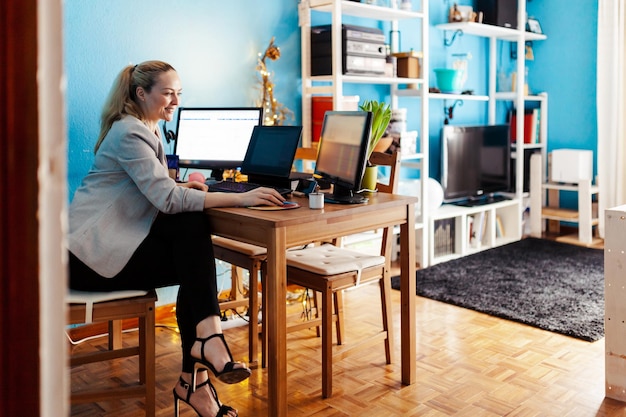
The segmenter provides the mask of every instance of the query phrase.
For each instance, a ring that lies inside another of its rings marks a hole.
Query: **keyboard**
[[[208,184],[209,192],[220,192],[243,193],[257,188],[262,187],[272,188],[279,192],[281,195],[286,196],[292,193],[292,190],[288,188],[264,185],[253,183],[245,182],[223,181],[219,181],[219,182]]]

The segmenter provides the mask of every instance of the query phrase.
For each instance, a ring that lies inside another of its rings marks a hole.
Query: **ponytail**
[[[100,131],[94,151],[96,153],[115,121],[120,120],[123,116],[128,115],[138,118],[139,120],[143,120],[143,115],[139,106],[136,101],[136,88],[141,87],[148,93],[150,92],[160,74],[175,69],[170,65],[161,61],[147,61],[137,65],[129,65],[124,68],[117,77],[103,107],[101,118],[101,124]]]

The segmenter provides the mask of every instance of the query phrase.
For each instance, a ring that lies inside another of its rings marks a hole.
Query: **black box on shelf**
[[[518,0],[476,0],[476,13],[483,12],[483,23],[505,27],[513,28],[517,28]]]
[[[386,62],[385,34],[379,29],[344,24],[341,28],[342,40],[341,44],[342,52],[342,74],[351,75],[384,75]],[[311,75],[332,75],[332,36],[331,25],[311,27]]]
[[[530,186],[530,159],[533,154],[542,152],[540,148],[529,148],[523,150],[524,159],[523,160],[524,167],[523,170],[523,192],[525,193],[529,192]],[[511,162],[510,166],[511,184],[510,192],[516,192],[516,158],[518,154],[517,152],[512,154]]]

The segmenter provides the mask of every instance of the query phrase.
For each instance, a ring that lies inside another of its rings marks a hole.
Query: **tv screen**
[[[349,203],[363,202],[368,200],[356,194],[360,187],[367,160],[367,150],[370,133],[372,112],[356,111],[326,111],[324,118],[315,169],[315,174],[319,175],[324,179],[333,184],[333,193],[326,196],[326,201],[332,202]]]
[[[177,126],[177,134],[174,151],[179,157],[179,167],[207,169],[219,171],[226,169],[235,169],[241,166],[249,144],[254,126],[260,125],[262,121],[262,109],[254,107],[242,108],[180,108],[178,113]]]
[[[444,191],[444,202],[451,203],[463,202],[469,200],[485,200],[500,192],[510,191],[510,163],[511,152],[508,125],[471,126],[453,126],[447,125],[442,128],[442,156],[441,160],[442,178],[441,184]]]

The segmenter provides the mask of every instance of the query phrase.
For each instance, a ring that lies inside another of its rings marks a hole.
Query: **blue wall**
[[[99,117],[103,103],[115,77],[125,65],[151,59],[160,59],[170,63],[178,70],[183,86],[183,106],[252,106],[260,93],[255,68],[258,54],[263,52],[274,35],[281,50],[281,58],[267,65],[274,73],[276,98],[297,114],[293,124],[300,124],[300,35],[297,17],[297,2],[286,0],[263,2],[248,0],[229,2],[197,0],[66,0],[64,10],[65,67],[67,76],[67,105],[69,141],[68,183],[71,197],[93,161],[93,149],[99,130]]]
[[[65,0],[65,61],[66,65],[69,145],[68,183],[71,196],[90,166],[93,156],[93,145],[97,136],[101,106],[115,76],[124,65],[150,59],[160,59],[170,62],[177,68],[183,83],[183,106],[252,105],[260,92],[255,69],[257,54],[263,51],[273,35],[282,53],[280,60],[271,62],[278,100],[295,112],[295,119],[289,124],[299,124],[301,120],[300,39],[296,0],[218,2],[198,0],[113,0],[101,1]],[[529,0],[527,6],[528,14],[539,19],[549,40],[533,43],[535,61],[528,61],[528,80],[531,92],[547,92],[549,96],[549,149],[572,147],[597,150],[596,83],[597,0],[572,3],[567,0]],[[488,40],[472,36],[460,36],[450,48],[443,45],[444,32],[430,27],[431,86],[434,82],[433,68],[444,67],[451,61],[451,53],[472,53],[466,86],[481,95],[486,91],[487,77],[483,69],[488,61]],[[439,130],[444,120],[443,101],[430,100],[430,120],[431,176],[439,178]],[[467,101],[456,109],[452,124],[478,124],[487,122],[486,104]],[[401,50],[416,48],[420,41],[411,22],[401,22]],[[451,0],[430,0],[431,25],[445,22]],[[345,88],[345,94],[357,94],[363,98],[386,98],[383,87],[356,85]],[[508,58],[509,43],[499,41],[499,64],[505,68],[515,66]],[[388,34],[389,26],[372,20],[346,18],[346,23],[376,26]],[[313,13],[312,24],[329,23],[328,14]],[[415,99],[403,99],[401,106],[414,107]],[[409,128],[420,130],[418,122],[409,120]],[[504,117],[505,104],[499,104],[499,113]],[[472,1],[464,0],[457,3],[472,6]]]

